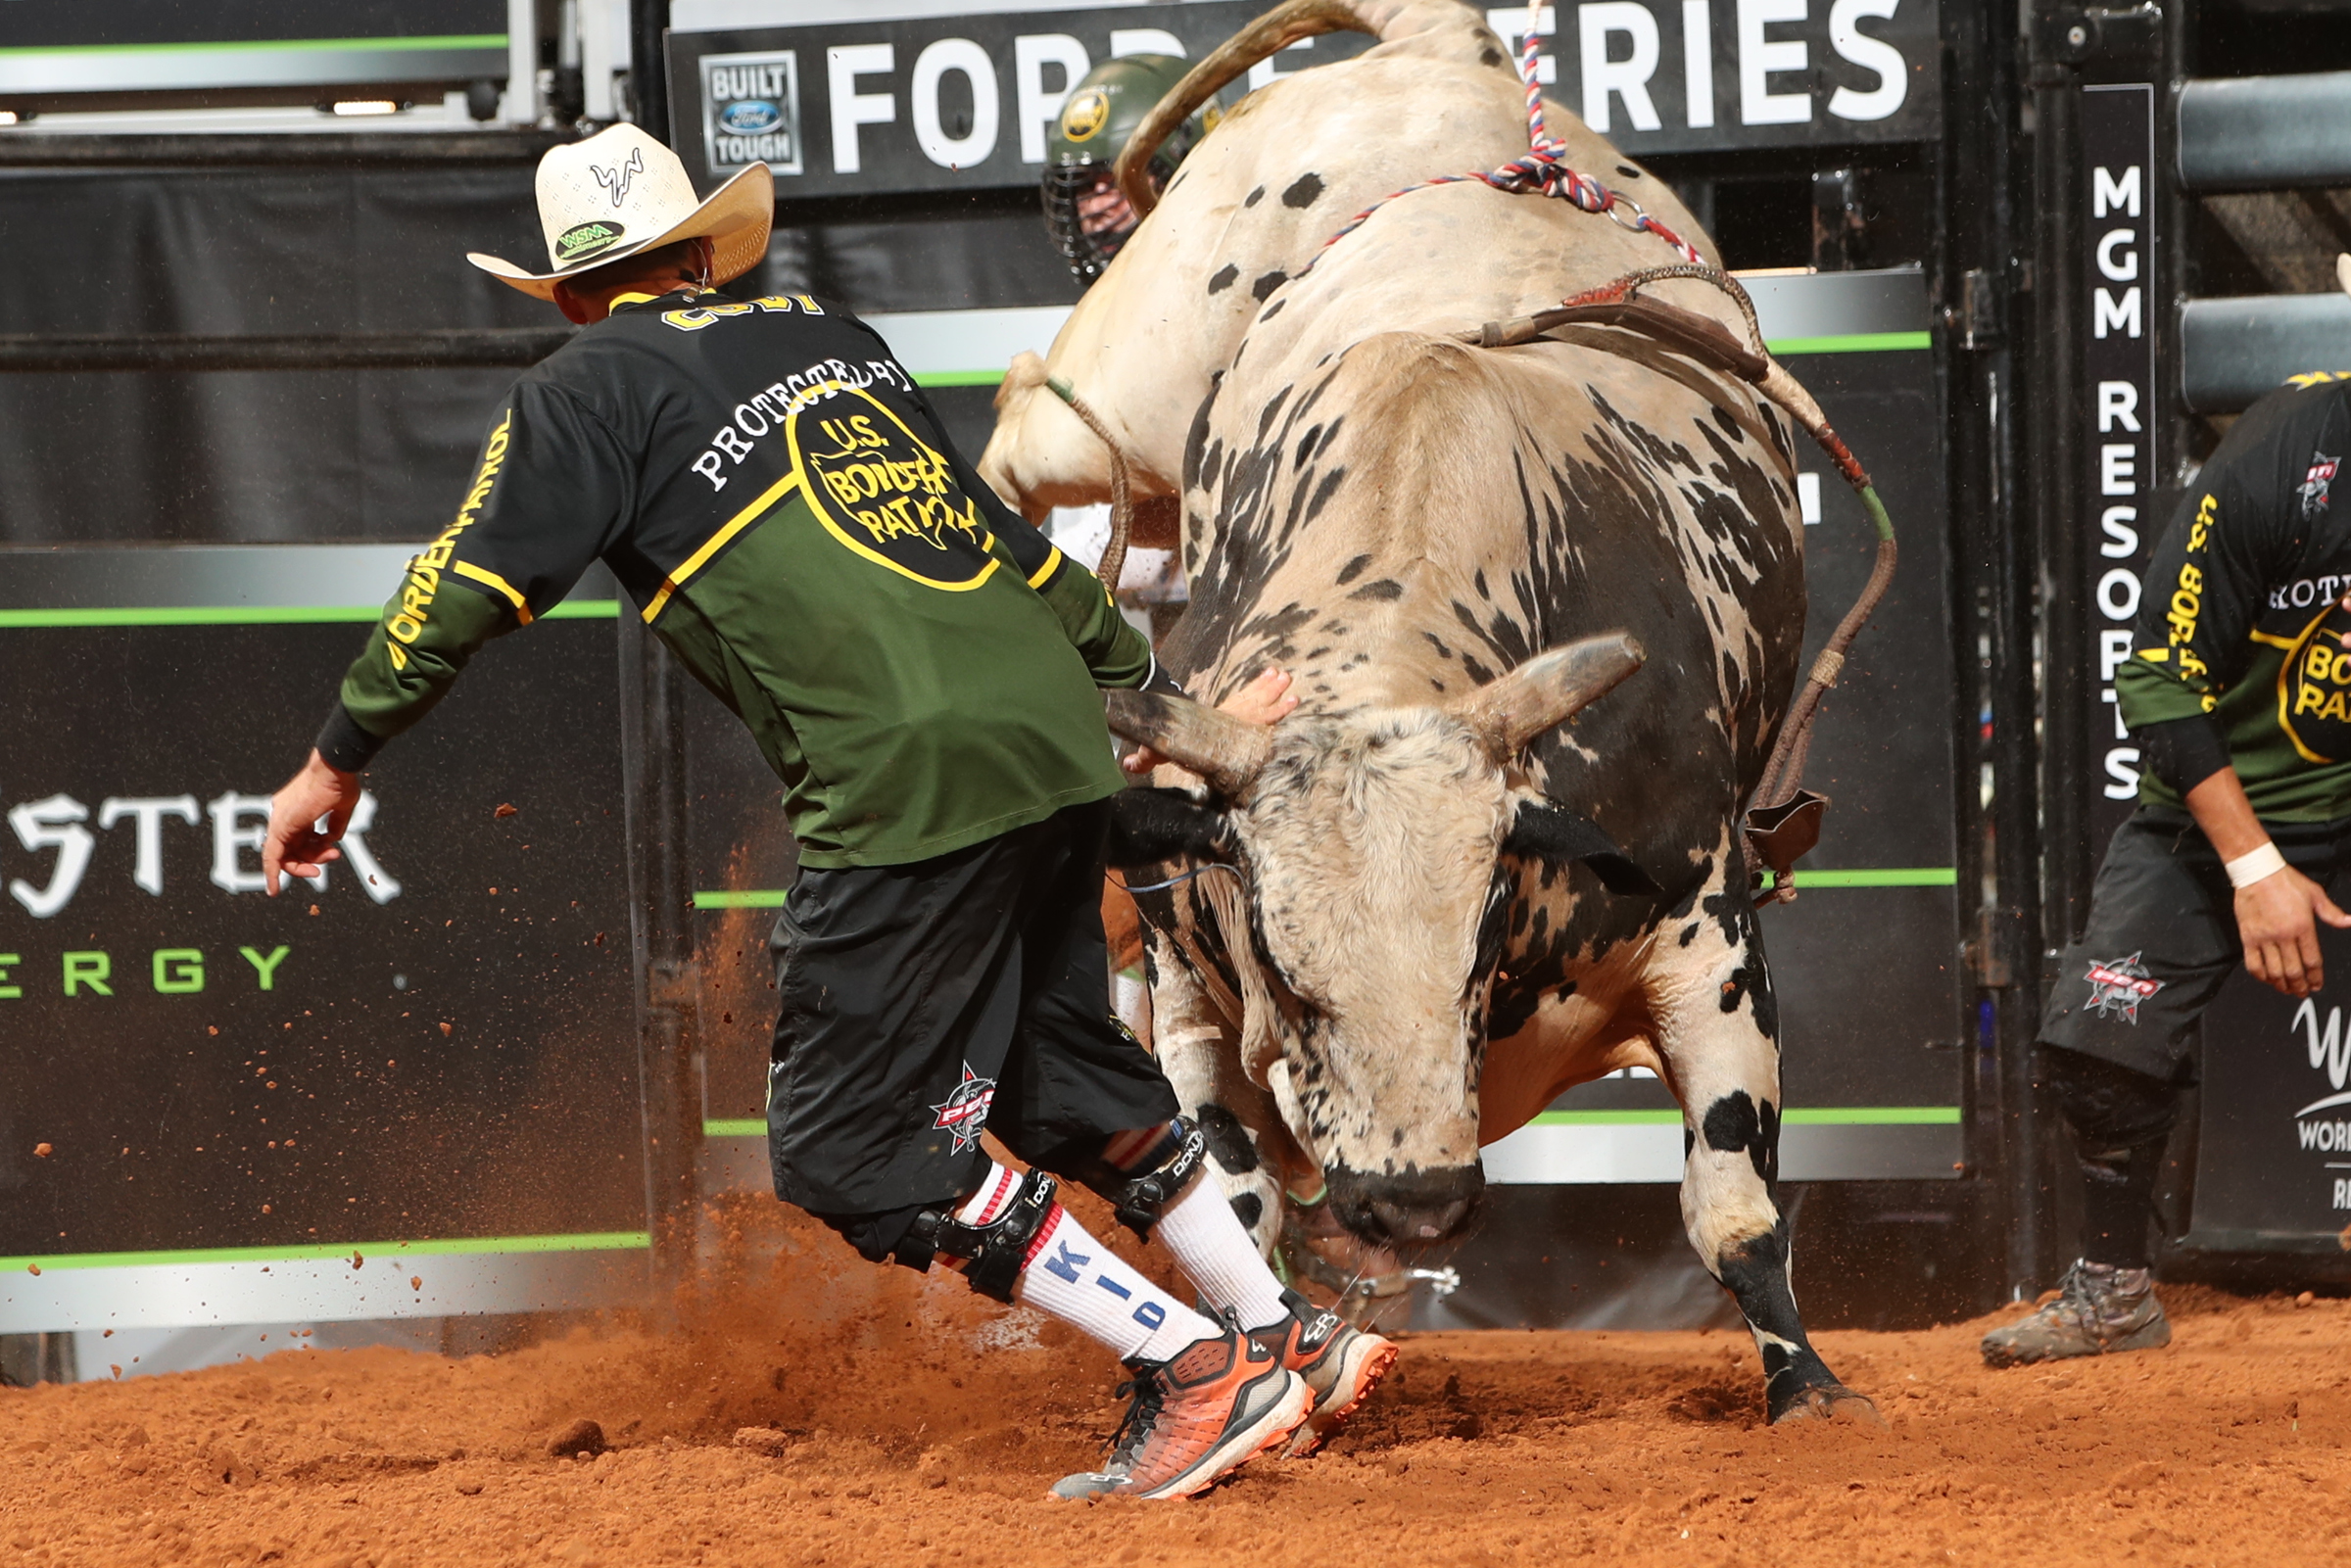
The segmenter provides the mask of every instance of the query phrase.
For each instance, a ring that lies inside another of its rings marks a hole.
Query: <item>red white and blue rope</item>
[[[1537,64],[1539,38],[1531,15],[1522,49],[1521,71],[1525,81],[1530,151],[1527,156],[1492,170],[1438,176],[1401,189],[1361,212],[1336,231],[1299,275],[1310,273],[1324,254],[1391,201],[1417,190],[1454,183],[1478,182],[1507,194],[1535,194],[1566,200],[1585,213],[1607,216],[1627,228],[1655,234],[1692,263],[1705,264],[1696,249],[1632,202],[1570,166],[1564,160],[1566,144],[1551,137],[1546,127]]]

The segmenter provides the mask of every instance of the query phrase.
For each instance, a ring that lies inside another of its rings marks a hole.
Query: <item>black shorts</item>
[[[2117,830],[2096,877],[2086,934],[2065,951],[2043,1009],[2039,1040],[2169,1080],[2195,1044],[2194,1024],[2243,957],[2234,916],[2233,891],[2218,854],[2185,810],[2142,806]],[[2351,819],[2320,824],[2264,823],[2288,865],[2327,887],[2351,860]]]
[[[1035,1164],[1081,1140],[1090,1156],[1109,1134],[1168,1120],[1179,1105],[1158,1065],[1111,1016],[1101,904],[1109,801],[1069,808],[1047,820],[929,861],[887,867],[802,871],[773,933],[781,1007],[771,1060],[767,1121],[777,1196],[824,1216],[862,1215],[942,1203],[975,1191],[988,1164],[978,1140],[984,1125],[1021,1159]]]

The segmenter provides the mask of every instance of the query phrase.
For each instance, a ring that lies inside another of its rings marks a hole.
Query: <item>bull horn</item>
[[[1109,729],[1124,737],[1154,749],[1179,765],[1201,776],[1221,798],[1242,799],[1272,752],[1271,728],[1249,723],[1182,697],[1130,690],[1115,690],[1106,694]]]
[[[1537,736],[1562,723],[1637,670],[1647,657],[1641,643],[1629,633],[1618,629],[1544,652],[1462,697],[1453,706],[1453,715],[1477,733],[1497,762],[1508,762]]]
[[[1303,38],[1340,30],[1355,30],[1381,37],[1380,21],[1365,13],[1370,9],[1393,11],[1394,7],[1369,8],[1345,0],[1288,0],[1251,23],[1195,66],[1171,92],[1158,103],[1132,134],[1114,165],[1118,184],[1139,219],[1152,212],[1160,197],[1149,181],[1149,163],[1169,135],[1211,97],[1258,64]]]

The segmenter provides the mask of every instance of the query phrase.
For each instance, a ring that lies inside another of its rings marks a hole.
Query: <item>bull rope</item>
[[[1869,579],[1814,662],[1805,685],[1783,723],[1744,827],[1751,851],[1771,869],[1774,883],[1755,903],[1794,901],[1798,889],[1794,863],[1817,841],[1819,816],[1827,800],[1799,787],[1821,698],[1837,683],[1851,644],[1890,586],[1898,558],[1892,521],[1867,472],[1829,424],[1814,399],[1768,354],[1751,300],[1734,277],[1702,262],[1642,270],[1568,298],[1559,307],[1456,335],[1463,341],[1493,349],[1530,342],[1565,325],[1596,325],[1635,331],[1703,363],[1751,383],[1806,430],[1856,494],[1878,536],[1876,559]],[[1710,316],[1639,296],[1644,285],[1680,278],[1703,280],[1733,298],[1746,319],[1752,347],[1741,344]]]
[[[1128,546],[1132,523],[1132,508],[1128,465],[1122,447],[1099,415],[1078,395],[1069,379],[1049,375],[1044,383],[1101,442],[1109,453],[1112,493],[1110,534],[1096,567],[1096,575],[1114,602]]]
[[[1694,247],[1646,212],[1634,201],[1572,167],[1565,161],[1566,144],[1548,133],[1537,71],[1538,38],[1532,9],[1523,42],[1520,71],[1525,82],[1529,143],[1528,156],[1492,169],[1436,176],[1400,189],[1360,212],[1336,231],[1296,275],[1305,277],[1332,248],[1387,204],[1415,191],[1456,183],[1476,182],[1507,194],[1533,194],[1564,200],[1587,214],[1606,216],[1630,231],[1653,233],[1676,250],[1689,264],[1703,266],[1703,260]]]
[[[1826,799],[1799,787],[1821,698],[1837,682],[1851,643],[1890,585],[1897,554],[1892,522],[1868,476],[1806,391],[1770,356],[1751,299],[1736,279],[1706,261],[1694,247],[1632,202],[1564,163],[1565,144],[1548,133],[1537,71],[1539,7],[1530,3],[1519,64],[1527,98],[1529,155],[1494,170],[1436,176],[1394,192],[1361,212],[1334,232],[1298,274],[1302,278],[1335,246],[1389,203],[1417,190],[1473,181],[1506,193],[1554,196],[1634,231],[1654,233],[1682,255],[1683,263],[1645,269],[1569,298],[1557,308],[1457,336],[1489,349],[1528,342],[1563,324],[1594,324],[1631,329],[1751,383],[1807,430],[1859,498],[1879,537],[1877,558],[1869,581],[1823,649],[1777,737],[1744,828],[1751,851],[1772,871],[1773,882],[1755,904],[1793,901],[1798,894],[1794,861],[1813,847]],[[1642,285],[1679,278],[1705,281],[1734,299],[1745,317],[1752,347],[1741,345],[1710,317],[1637,296]]]

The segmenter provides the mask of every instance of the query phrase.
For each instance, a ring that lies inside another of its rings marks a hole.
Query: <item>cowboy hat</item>
[[[469,252],[466,260],[521,292],[552,302],[556,283],[641,252],[688,238],[707,236],[713,240],[712,284],[723,284],[754,267],[765,255],[774,212],[773,178],[765,164],[752,164],[699,204],[679,157],[644,130],[624,121],[583,141],[551,148],[537,166],[536,196],[552,270],[538,273],[495,256]]]

